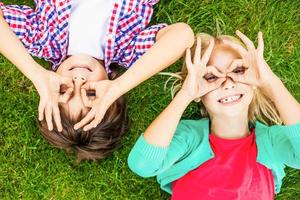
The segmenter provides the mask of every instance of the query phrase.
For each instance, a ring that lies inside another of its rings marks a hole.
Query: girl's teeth
[[[220,103],[226,103],[234,101],[240,98],[240,95],[236,96],[234,96],[223,99],[219,100],[222,102]]]

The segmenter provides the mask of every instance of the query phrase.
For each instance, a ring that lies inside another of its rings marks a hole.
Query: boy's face
[[[230,77],[227,76],[225,82],[217,89],[207,94],[203,98],[203,102],[210,116],[215,116],[238,117],[245,115],[243,114],[248,114],[248,109],[251,102],[253,98],[253,90],[252,86],[245,84],[233,81]],[[240,59],[240,55],[232,49],[224,44],[219,44],[221,45],[216,46],[211,55],[208,65],[212,65],[216,67],[220,72],[225,74],[230,72],[228,70],[232,63],[236,59]]]
[[[90,109],[84,106],[81,94],[81,86],[86,83],[92,81],[96,81],[108,79],[107,74],[102,64],[97,60],[90,56],[81,54],[79,55],[73,55],[66,59],[59,67],[56,72],[57,73],[62,76],[72,78],[74,84],[74,88],[73,93],[67,103],[61,104],[63,111],[66,115],[70,117],[70,119],[74,121],[78,121],[79,116],[85,116]],[[95,96],[95,91],[87,91],[87,97],[92,100]],[[62,88],[61,91],[62,93],[66,91],[67,88]]]

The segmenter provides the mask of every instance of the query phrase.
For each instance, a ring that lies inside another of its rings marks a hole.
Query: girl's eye
[[[217,78],[214,74],[210,73],[208,74],[206,74],[203,78],[209,82],[211,82],[215,81],[218,77]]]
[[[242,66],[243,67],[238,67],[233,70],[232,72],[239,74],[244,74],[246,70],[246,68]]]

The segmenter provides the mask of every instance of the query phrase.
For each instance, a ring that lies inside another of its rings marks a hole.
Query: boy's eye
[[[238,67],[233,70],[232,72],[239,74],[244,74],[246,70],[246,68],[242,66],[243,67]]]
[[[64,94],[68,89],[68,86],[66,85],[61,85],[60,88],[60,94]]]
[[[95,90],[87,90],[86,93],[87,97],[95,97],[96,95],[96,94]]]
[[[211,73],[207,73],[209,74],[206,74],[203,78],[209,82],[211,82],[215,81],[218,77],[217,77],[213,74]]]

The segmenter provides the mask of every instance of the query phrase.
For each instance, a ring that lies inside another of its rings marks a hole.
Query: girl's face
[[[248,115],[248,109],[251,102],[253,98],[253,90],[252,86],[234,81],[229,77],[227,75],[226,79],[221,86],[217,89],[205,95],[202,99],[203,104],[211,117],[219,117],[217,116],[226,117],[240,117]],[[240,59],[240,55],[229,47],[223,44],[217,44],[212,53],[208,64],[216,67],[220,72],[224,74],[229,73],[228,70],[232,63],[236,59]],[[243,73],[243,71],[236,70],[237,73]],[[213,79],[209,81],[216,81]]]
[[[72,78],[74,84],[74,88],[73,93],[71,97],[67,103],[61,105],[64,112],[72,119],[77,121],[80,115],[85,116],[89,110],[89,108],[85,107],[81,96],[81,86],[86,83],[92,81],[97,81],[101,80],[108,79],[107,74],[102,64],[97,60],[90,56],[86,55],[72,55],[63,62],[59,67],[56,72],[57,73],[62,76]],[[94,98],[95,93],[92,91],[87,91],[87,95],[89,99]],[[62,88],[61,92],[65,92],[66,88]]]

